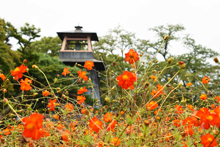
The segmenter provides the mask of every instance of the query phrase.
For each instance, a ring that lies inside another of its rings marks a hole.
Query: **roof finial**
[[[78,22],[78,25],[79,26],[75,26],[76,30],[80,30],[84,27],[81,26],[80,27]]]

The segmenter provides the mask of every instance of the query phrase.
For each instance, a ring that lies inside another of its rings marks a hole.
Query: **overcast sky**
[[[75,30],[74,26],[78,25],[78,23],[84,27],[82,29],[93,32],[97,32],[98,37],[106,34],[109,30],[121,25],[126,30],[130,32],[136,33],[137,38],[146,39],[154,39],[155,36],[147,29],[160,25],[173,24],[181,24],[187,29],[183,32],[190,35],[195,39],[197,44],[201,44],[220,53],[220,42],[219,44],[220,36],[220,0],[113,0],[109,1],[105,0],[42,0],[1,0],[0,17],[12,23],[17,28],[24,25],[24,23],[34,24],[37,28],[41,28],[41,36],[57,36],[56,32],[70,30]],[[177,54],[184,53],[185,51],[177,45],[172,45],[172,53]]]

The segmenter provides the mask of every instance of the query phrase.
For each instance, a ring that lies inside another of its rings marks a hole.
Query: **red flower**
[[[67,103],[65,106],[66,110],[70,112],[72,111],[74,107],[73,106],[71,103]]]
[[[63,70],[62,75],[67,76],[65,75],[70,73],[69,70],[68,72],[69,68],[64,68],[64,72]]]
[[[114,131],[115,126],[117,123],[117,121],[113,120],[112,119],[111,123],[108,124],[107,129],[109,131]]]
[[[82,96],[77,96],[78,105],[79,104],[84,103],[86,99],[85,97],[81,95]]]
[[[201,108],[196,114],[197,117],[199,117],[202,124],[202,127],[206,128],[204,129],[209,129],[210,128],[210,124],[213,125],[214,125],[214,120],[213,122],[215,115],[211,113],[210,112],[208,108]]]
[[[207,95],[205,94],[201,94],[200,99],[202,100],[206,100],[207,99]]]
[[[206,76],[202,79],[202,83],[204,84],[208,84],[210,80],[210,78]]]
[[[0,78],[2,78],[3,82],[6,78],[5,75],[0,73]]]
[[[40,114],[34,113],[29,116],[31,117],[25,117],[23,120],[24,126],[24,130],[23,134],[25,137],[32,138],[34,140],[40,139],[43,135],[42,131],[40,130],[43,126],[43,118],[44,116]]]
[[[50,92],[46,90],[42,92],[42,95],[46,97],[50,94]]]
[[[192,86],[192,83],[187,83],[186,86]]]
[[[68,140],[68,136],[70,136],[70,132],[67,130],[65,131],[63,131],[61,135],[62,139],[66,142],[70,141]]]
[[[149,110],[152,110],[158,107],[158,105],[156,101],[151,101],[151,102],[146,104],[146,108]]]
[[[95,117],[90,120],[89,121],[89,127],[94,131],[97,133],[99,133],[99,130],[102,129],[102,124],[103,124],[99,119],[98,121],[97,117]]]
[[[180,120],[175,118],[173,121],[173,123],[176,127],[180,127]]]
[[[24,66],[23,63],[20,67],[16,67],[14,71],[12,69],[11,71],[11,75],[14,76],[16,81],[18,81],[18,79],[23,77],[23,73],[26,72],[27,66]]]
[[[78,76],[84,79],[84,81],[86,81],[88,80],[88,77],[86,75],[86,71],[78,71],[76,72],[80,75]]]
[[[194,131],[190,126],[186,126],[185,129],[185,131],[184,131],[187,136],[190,135],[191,137],[194,133]]]
[[[113,115],[109,112],[107,112],[104,116],[103,120],[106,122],[111,122],[113,119]]]
[[[33,82],[29,79],[27,78],[24,79],[26,80],[21,79],[20,84],[21,87],[20,88],[23,92],[24,90],[27,91],[31,90],[33,88],[29,85]]]
[[[68,138],[69,135],[70,137],[70,133],[67,129],[66,131],[63,131],[61,135],[62,139],[67,142],[69,141]]]
[[[77,94],[84,94],[82,93],[89,91],[85,88],[87,87],[85,85],[83,89],[82,87],[78,90]]]
[[[115,145],[115,146],[119,146],[120,144],[120,139],[118,137],[114,137],[116,138],[113,138],[111,143]]]
[[[133,85],[136,80],[136,75],[135,75],[132,73],[127,71],[123,71],[125,72],[121,75],[120,73],[120,76],[117,77],[118,83],[119,86],[123,88],[121,89],[126,89],[132,86],[133,86]]]
[[[58,100],[54,99],[54,100],[49,99],[49,103],[48,103],[47,107],[49,107],[51,111],[55,111],[55,106],[58,106],[59,104],[55,102]]]
[[[129,61],[129,64],[132,64],[136,62],[137,61],[139,61],[139,56],[137,52],[136,52],[132,49],[130,49],[128,53],[125,54],[125,61]]]
[[[59,115],[58,114],[54,114],[53,117],[54,118],[57,120],[59,120]]]
[[[85,62],[84,67],[88,70],[92,70],[92,67],[94,67],[94,62],[90,61],[85,60],[87,61]]]
[[[174,113],[180,114],[184,113],[183,112],[182,106],[176,105],[175,107],[177,111]]]
[[[201,139],[201,144],[205,145],[203,146],[206,147],[213,147],[218,145],[216,141],[217,139],[217,137],[214,141],[214,136],[208,133],[207,134],[202,136]]]
[[[213,99],[216,99],[219,104],[220,101],[220,96],[217,96]]]
[[[187,108],[189,108],[189,110],[193,111],[194,110],[192,105],[187,105]]]
[[[160,94],[163,94],[163,85],[162,87],[159,83],[157,86],[157,90],[153,90],[152,88],[152,93],[149,93],[155,98],[159,97]]]

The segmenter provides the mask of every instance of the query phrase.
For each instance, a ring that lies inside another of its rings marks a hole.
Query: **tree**
[[[185,29],[182,25],[176,24],[178,25],[171,25],[163,26],[163,25],[148,29],[155,32],[158,38],[159,39],[155,42],[151,43],[148,44],[150,49],[154,50],[150,53],[154,55],[157,53],[157,52],[162,55],[165,61],[166,60],[172,56],[169,50],[170,43],[174,41],[177,41],[182,38],[176,35],[178,34]],[[162,47],[159,52],[158,51],[164,39],[164,35],[165,36],[168,35],[169,37],[168,41],[166,41]]]
[[[49,54],[50,56],[55,57],[53,56],[58,56],[62,45],[62,42],[58,36],[54,37],[44,37],[40,39],[42,40],[32,42],[27,48],[26,50],[30,51],[30,50],[34,52],[41,53]]]
[[[18,63],[20,59],[20,55],[19,53],[12,50],[10,50],[10,46],[8,45],[6,40],[8,40],[7,35],[6,37],[7,33],[4,28],[6,27],[6,23],[5,23],[4,19],[0,19],[0,68],[4,74],[8,74],[10,71],[10,70],[14,68],[16,64],[17,61]]]

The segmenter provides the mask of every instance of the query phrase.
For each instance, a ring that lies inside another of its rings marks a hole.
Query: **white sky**
[[[78,25],[78,21],[83,27],[83,29],[93,32],[97,32],[97,36],[103,36],[111,29],[115,28],[116,26],[120,25],[127,31],[136,33],[137,38],[146,39],[154,39],[155,37],[148,29],[159,25],[174,24],[182,24],[186,29],[184,33],[189,34],[195,39],[197,44],[201,44],[214,50],[220,53],[220,46],[219,42],[220,38],[220,0],[113,0],[109,1],[105,0],[37,0],[1,0],[0,17],[12,23],[17,28],[24,25],[24,23],[34,24],[37,28],[41,28],[41,36],[57,36],[56,32],[70,30],[75,30],[74,26]],[[186,52],[177,44],[172,46],[171,52],[174,54],[180,54]]]

